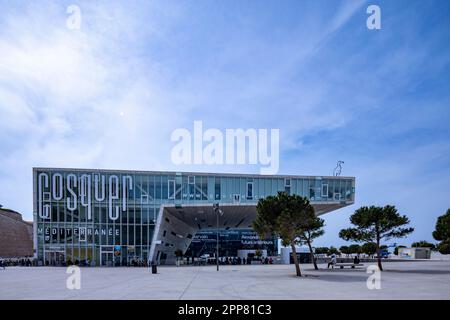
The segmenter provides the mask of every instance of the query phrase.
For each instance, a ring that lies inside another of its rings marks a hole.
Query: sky
[[[349,226],[349,217],[359,206],[392,204],[410,219],[415,231],[408,238],[388,241],[408,245],[417,240],[433,241],[431,234],[438,216],[444,214],[450,205],[450,1],[421,1],[306,0],[260,1],[253,0],[139,1],[0,1],[0,205],[22,212],[25,219],[32,220],[32,167],[58,167],[256,173],[260,170],[256,165],[175,165],[171,159],[171,133],[178,128],[192,129],[195,120],[202,121],[205,128],[217,128],[222,131],[235,128],[280,129],[280,174],[311,175],[331,175],[338,159],[344,161],[342,176],[356,176],[356,199],[354,205],[324,215],[326,234],[315,242],[315,246],[346,245],[338,236],[338,231]],[[369,4],[379,5],[381,12],[381,30],[369,30],[366,25]],[[73,14],[66,9],[75,4],[80,10],[79,28],[73,28],[68,21]]]

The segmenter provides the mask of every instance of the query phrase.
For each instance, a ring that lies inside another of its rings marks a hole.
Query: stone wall
[[[33,256],[33,227],[32,222],[24,221],[19,213],[10,210],[0,209],[0,258],[24,257],[29,256]]]

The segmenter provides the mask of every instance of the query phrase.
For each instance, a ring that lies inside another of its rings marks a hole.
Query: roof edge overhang
[[[266,178],[286,178],[329,179],[355,179],[355,177],[347,176],[335,176],[313,175],[291,175],[287,174],[267,175],[244,173],[211,172],[179,171],[156,171],[136,170],[114,169],[103,169],[81,168],[71,168],[49,167],[33,167],[33,172],[40,171],[61,171],[84,172],[88,171],[104,173],[122,173],[145,174],[160,174],[175,175],[179,174],[184,175],[192,175],[209,176],[213,175],[217,176],[236,177],[246,177],[253,178],[257,177]]]

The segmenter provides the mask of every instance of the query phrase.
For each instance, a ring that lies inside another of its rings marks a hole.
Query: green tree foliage
[[[313,263],[315,270],[318,270],[316,260],[314,256],[314,252],[312,247],[312,243],[314,239],[319,237],[323,235],[325,231],[323,230],[324,224],[324,220],[320,218],[316,217],[308,220],[303,227],[303,231],[300,235],[300,241],[308,246],[310,251],[311,259]]]
[[[315,254],[323,254],[328,255],[329,252],[329,248],[327,247],[316,247],[315,250]]]
[[[439,243],[437,247],[438,251],[442,254],[450,254],[450,240],[446,240]]]
[[[448,209],[446,213],[438,218],[436,224],[435,230],[432,235],[433,235],[434,239],[435,239],[442,242],[437,245],[438,251],[442,254],[449,254],[450,252],[450,247],[449,249],[450,243],[450,209]]]
[[[367,242],[362,245],[361,248],[362,253],[364,253],[370,256],[373,256],[377,251],[377,244],[373,242]]]
[[[282,241],[283,245],[287,246],[291,246],[297,276],[301,276],[301,272],[296,252],[296,244],[301,242],[300,238],[311,223],[316,217],[312,206],[307,198],[296,195],[290,195],[284,192],[278,192],[277,196],[270,196],[259,200],[256,208],[257,214],[256,218],[253,222],[253,229],[262,237],[266,237],[272,235],[278,236]]]
[[[404,237],[415,230],[411,227],[403,227],[409,224],[409,219],[404,215],[400,215],[395,207],[396,206],[387,205],[383,207],[372,206],[370,207],[362,207],[356,210],[350,218],[351,223],[356,227],[341,230],[338,236],[347,241],[351,240],[359,242],[375,242],[377,246],[377,257],[379,270],[383,270],[382,267],[380,252],[380,244],[381,240],[388,240],[392,238],[399,238]]]
[[[361,246],[357,244],[353,244],[349,246],[350,253],[353,254],[358,254],[358,256],[361,252],[362,254],[361,247]]]
[[[336,248],[332,246],[329,249],[328,255],[333,255],[331,254],[339,255],[341,254],[339,250]]]
[[[339,251],[343,254],[347,255],[347,256],[351,254],[350,248],[347,246],[341,246],[339,249]]]
[[[435,244],[428,242],[424,240],[423,240],[416,242],[412,243],[411,247],[415,247],[430,248],[433,250],[435,250],[436,247]]]

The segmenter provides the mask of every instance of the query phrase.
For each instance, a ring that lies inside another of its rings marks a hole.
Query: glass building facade
[[[148,260],[157,218],[161,207],[166,204],[183,206],[196,205],[207,205],[215,203],[256,204],[258,200],[281,191],[308,197],[312,203],[339,203],[344,205],[354,203],[355,181],[352,177],[274,176],[196,173],[128,171],[40,168],[33,168],[34,225],[34,242],[36,259],[44,264],[61,264],[69,261],[98,266],[128,265],[132,259]],[[233,230],[227,232],[232,235]]]

